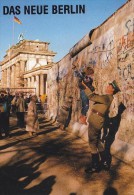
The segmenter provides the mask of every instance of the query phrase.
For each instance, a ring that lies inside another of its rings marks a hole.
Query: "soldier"
[[[115,80],[111,83],[110,82],[106,89],[106,95],[100,95],[96,94],[89,89],[82,80],[82,84],[85,88],[85,92],[87,96],[90,100],[94,102],[93,107],[92,105],[91,113],[88,119],[89,125],[88,131],[90,150],[91,148],[92,163],[91,167],[90,167],[85,170],[87,174],[88,173],[98,172],[100,170],[100,166],[101,164],[101,168],[106,170],[108,168],[107,161],[107,156],[105,156],[104,151],[104,149],[100,139],[101,131],[105,121],[105,117],[108,113],[109,109],[113,99],[113,95],[120,91],[120,90]]]

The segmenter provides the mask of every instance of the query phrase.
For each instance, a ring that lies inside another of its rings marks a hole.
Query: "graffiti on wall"
[[[129,79],[130,79],[134,80],[134,71],[132,67],[133,64],[131,63],[123,66],[119,66],[117,67],[118,71],[118,72],[120,79],[127,81]]]
[[[124,26],[125,32],[125,34],[117,40],[117,50],[118,60],[123,60],[124,57],[125,59],[127,54],[125,53],[127,52],[134,47],[134,17],[133,19],[129,19],[125,22]]]
[[[95,88],[97,88],[99,93],[104,93],[106,86],[108,82],[117,78],[120,82],[122,86],[122,96],[124,104],[126,105],[129,111],[133,110],[129,108],[132,106],[132,89],[134,76],[133,71],[134,51],[133,53],[134,37],[134,19],[130,19],[126,19],[126,21],[118,26],[117,28],[114,26],[104,33],[98,39],[94,40],[94,43],[83,50],[77,55],[83,60],[78,67],[81,72],[85,67],[90,65],[95,69],[94,82]],[[79,90],[73,75],[73,71],[71,71],[71,64],[68,63],[68,57],[67,61],[64,59],[57,73],[57,70],[54,70],[55,77],[51,75],[51,78],[49,82],[50,86],[55,85],[56,77],[58,77],[58,85],[59,97],[65,97],[67,95],[72,94],[76,100],[79,96]],[[119,33],[121,28],[123,33],[121,36],[117,31],[118,29]],[[77,111],[77,106],[75,106],[75,107]],[[54,78],[52,82],[52,77]],[[63,98],[60,99],[61,102]]]
[[[94,64],[92,65],[96,65],[96,63],[100,63],[98,64],[102,67],[100,68],[104,68],[109,65],[110,61],[115,57],[114,52],[115,47],[114,44],[114,28],[112,28],[109,30],[102,36],[97,40],[96,39],[93,47],[92,50],[89,50],[88,55],[92,56],[92,55],[95,57],[91,57],[91,58],[90,62]]]
[[[68,67],[64,67],[60,70],[59,71],[59,78],[61,79],[67,75],[68,71]]]
[[[122,87],[122,100],[127,109],[128,117],[129,115],[128,120],[131,120],[132,113],[134,112],[134,106],[133,95],[134,77],[134,67],[133,69],[134,63],[134,50],[133,52],[134,44],[134,18],[132,19],[127,19],[122,25],[124,30],[124,34],[120,37],[119,38],[117,42],[117,67],[119,79],[121,81]]]

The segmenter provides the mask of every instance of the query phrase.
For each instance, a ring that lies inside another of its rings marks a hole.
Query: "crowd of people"
[[[11,115],[16,116],[17,120],[17,124],[18,128],[25,128],[28,133],[29,131],[29,135],[32,136],[36,133],[39,128],[38,117],[38,113],[37,109],[42,111],[43,113],[44,111],[44,102],[45,104],[47,100],[47,96],[45,94],[45,97],[42,102],[42,99],[41,101],[42,96],[38,97],[35,95],[20,93],[15,93],[15,95],[10,95],[12,94],[5,92],[7,91],[1,91],[0,94],[0,138],[2,139],[9,136],[10,129],[10,125],[9,120]]]

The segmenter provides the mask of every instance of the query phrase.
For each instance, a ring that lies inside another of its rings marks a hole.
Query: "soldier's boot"
[[[87,125],[87,121],[86,123],[87,117],[85,115],[81,115],[79,119],[79,121],[82,125],[83,124]]]
[[[100,171],[99,160],[99,154],[97,153],[93,154],[92,155],[92,159],[91,166],[86,169],[85,170],[86,173],[88,174],[98,172]]]
[[[109,171],[110,170],[112,157],[110,153],[106,153],[105,151],[101,152],[100,153],[101,161],[100,165],[101,163],[101,169],[106,170],[104,171]]]

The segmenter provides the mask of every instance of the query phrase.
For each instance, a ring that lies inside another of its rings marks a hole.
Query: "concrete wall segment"
[[[110,118],[115,118],[119,111],[119,106],[122,102],[126,108],[123,113],[122,113],[118,131],[116,135],[115,145],[113,144],[112,150],[114,153],[118,153],[118,139],[122,145],[122,152],[121,149],[118,155],[123,153],[126,161],[128,157],[128,153],[126,156],[126,150],[123,149],[125,145],[129,144],[129,148],[128,152],[130,151],[130,147],[134,145],[134,130],[133,132],[134,122],[133,118],[134,110],[133,92],[134,80],[134,0],[129,1],[119,9],[110,17],[102,24],[93,31],[90,41],[93,43],[91,44],[85,44],[89,37],[89,33],[82,38],[78,43],[71,48],[69,53],[63,58],[53,67],[49,70],[49,74],[53,77],[53,82],[51,79],[47,81],[49,86],[48,90],[48,94],[52,95],[49,99],[49,104],[52,104],[51,108],[49,112],[54,114],[55,118],[59,108],[63,103],[66,97],[72,95],[74,99],[73,100],[73,108],[71,121],[70,125],[70,129],[74,132],[79,136],[83,135],[84,138],[87,142],[87,130],[83,127],[78,123],[81,108],[81,104],[79,90],[77,83],[77,78],[73,76],[72,64],[76,57],[80,58],[79,62],[78,69],[82,69],[84,67],[89,65],[93,67],[95,72],[94,75],[94,84],[97,93],[102,94],[105,92],[105,88],[108,83],[115,79],[118,83],[121,89],[121,93],[115,95],[114,100],[111,106],[110,111]],[[128,161],[134,161],[129,157]],[[58,80],[55,79],[58,75]],[[92,101],[90,107],[90,109],[92,105]],[[70,55],[71,51],[73,53]],[[81,45],[83,42],[83,46]],[[51,81],[53,84],[52,86]]]

